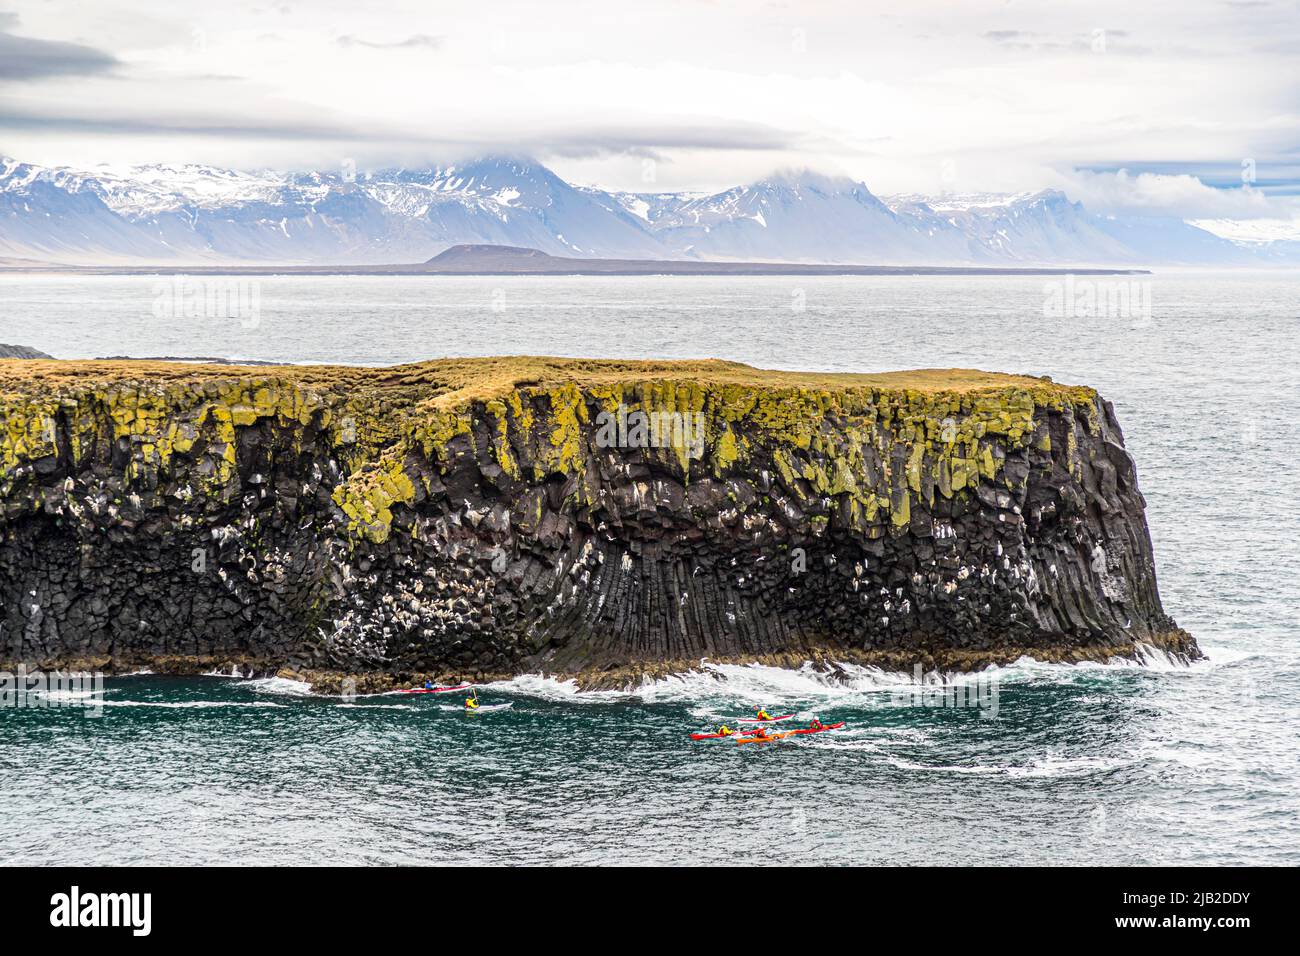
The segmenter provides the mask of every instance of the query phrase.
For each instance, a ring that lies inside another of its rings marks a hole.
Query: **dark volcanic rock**
[[[633,680],[709,658],[793,662],[806,659],[969,668],[1026,654],[1065,661],[1133,654],[1139,641],[1195,656],[1196,644],[1162,612],[1135,469],[1110,406],[1092,391],[1029,378],[957,371],[823,377],[763,372],[725,363],[637,363],[488,359],[377,369],[304,368],[238,369],[146,363],[60,363],[0,378],[0,661],[124,666],[287,668],[336,690],[343,674],[364,675],[367,688],[416,675],[500,675],[538,669],[585,674],[590,682]]]

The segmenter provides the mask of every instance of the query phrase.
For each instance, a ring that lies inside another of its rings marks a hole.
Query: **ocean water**
[[[647,862],[652,863],[1300,863],[1300,476],[1300,274],[1171,272],[1121,281],[1000,278],[262,278],[234,317],[172,317],[156,279],[0,275],[0,339],[70,358],[109,355],[207,355],[271,360],[387,364],[441,356],[519,353],[615,357],[722,357],[765,367],[857,371],[959,366],[1038,374],[1094,385],[1116,405],[1146,498],[1165,608],[1198,638],[1209,659],[1187,666],[1152,656],[1141,664],[1066,666],[1024,662],[945,685],[948,678],[849,670],[838,676],[730,666],[624,693],[579,694],[570,686],[533,676],[480,689],[484,703],[512,703],[511,709],[465,716],[452,700],[387,695],[349,700],[313,698],[283,679],[110,677],[100,706],[0,707],[0,813],[17,861],[159,863]],[[759,706],[848,724],[844,730],[753,747],[687,736]],[[1127,308],[1091,308],[1087,295],[1137,281]]]

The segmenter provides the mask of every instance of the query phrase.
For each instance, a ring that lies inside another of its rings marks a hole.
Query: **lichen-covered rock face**
[[[495,676],[532,670],[633,676],[712,659],[833,660],[968,667],[1029,654],[1071,661],[1132,654],[1137,641],[1195,656],[1196,644],[1162,612],[1135,470],[1110,407],[1092,391],[1031,378],[949,370],[880,376],[817,376],[763,372],[728,363],[623,363],[491,358],[380,369],[300,368],[246,369],[135,363],[0,362],[0,661],[198,669],[226,663],[315,674]]]

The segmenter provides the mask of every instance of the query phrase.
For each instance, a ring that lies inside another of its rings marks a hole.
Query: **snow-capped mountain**
[[[660,257],[662,249],[640,221],[603,192],[573,188],[543,166],[526,160],[490,157],[465,165],[434,169],[295,174],[234,172],[203,166],[153,166],[91,171],[35,167],[10,160],[0,160],[0,255],[66,262],[90,261],[348,263],[363,264],[422,261],[457,243],[491,243],[533,246],[555,255]]]
[[[1237,220],[1223,219],[1192,221],[1190,224],[1233,242],[1251,253],[1253,262],[1292,264],[1300,262],[1300,216],[1290,219],[1271,219]]]
[[[786,173],[710,196],[676,194],[671,198],[624,194],[617,197],[624,209],[645,209],[644,218],[658,239],[675,254],[704,258],[846,263],[899,263],[968,261],[972,258],[964,235],[946,224],[913,216],[898,215],[860,183],[809,172]]]
[[[1284,261],[1295,256],[1296,242],[1278,242],[1262,257],[1259,243],[1233,241],[1181,220],[1097,217],[1056,190],[1012,196],[875,197],[864,183],[807,172],[786,173],[717,193],[616,193],[569,184],[530,159],[498,156],[441,168],[297,173],[241,172],[200,165],[157,165],[86,170],[37,166],[0,158],[0,258],[83,264],[100,263],[211,264],[216,263],[371,264],[423,262],[453,245],[468,243],[530,247],[558,256],[887,264],[1032,265],[1234,264]]]
[[[435,252],[457,243],[491,243],[531,247],[557,255],[616,256],[656,256],[661,251],[638,219],[624,210],[605,192],[571,186],[545,167],[530,160],[490,158],[443,170],[386,172],[358,179],[358,187],[395,213],[411,217],[444,241]]]
[[[890,198],[890,206],[900,215],[914,217],[923,222],[938,220],[967,237],[971,254],[980,261],[1057,262],[1129,262],[1134,258],[1130,250],[1109,236],[1078,203],[1072,203],[1061,191],[1047,190],[1010,196],[975,194],[934,197],[903,196]]]
[[[1251,252],[1206,230],[1177,219],[1096,216],[1058,190],[1006,195],[983,194],[875,197],[863,183],[806,172],[782,175],[713,195],[667,194],[617,194],[621,206],[641,217],[673,254],[713,259],[763,259],[833,263],[997,265],[1128,265],[1148,263],[1231,264],[1257,261]]]

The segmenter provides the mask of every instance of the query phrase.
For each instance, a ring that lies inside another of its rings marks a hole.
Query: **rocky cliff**
[[[1073,661],[1133,654],[1139,641],[1194,657],[1197,646],[1162,610],[1137,476],[1111,407],[1092,390],[1034,378],[947,369],[865,376],[779,373],[723,362],[618,362],[512,358],[442,361],[382,369],[331,367],[238,368],[154,362],[0,361],[0,661],[193,671],[234,665],[261,672],[288,669],[328,689],[347,673],[372,688],[420,676],[481,678],[542,669],[607,684],[714,660],[841,661],[964,668],[1028,655]]]

